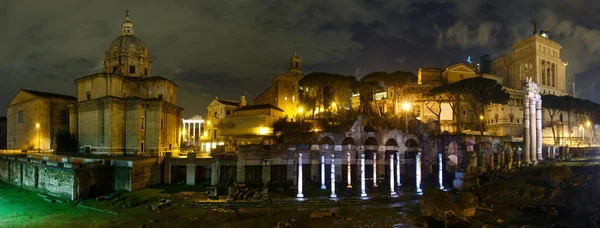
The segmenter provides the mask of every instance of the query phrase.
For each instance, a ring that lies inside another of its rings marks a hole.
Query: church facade
[[[111,42],[109,49],[105,52],[103,72],[94,74],[79,78],[75,82],[77,86],[77,102],[70,105],[70,130],[72,134],[76,135],[80,145],[80,152],[95,154],[145,154],[154,155],[179,148],[179,133],[182,108],[176,105],[178,86],[169,79],[158,76],[151,76],[151,69],[152,60],[147,46],[134,33],[134,25],[128,14],[122,24],[121,35]]]
[[[284,111],[282,116],[291,122],[298,118],[298,109],[299,99],[298,95],[299,87],[299,82],[302,77],[302,59],[294,52],[289,61],[289,70],[285,73],[276,75],[272,81],[272,86],[267,89],[255,98],[253,102],[257,105],[264,104],[270,104]]]

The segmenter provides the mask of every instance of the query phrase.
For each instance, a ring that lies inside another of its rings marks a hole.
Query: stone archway
[[[377,181],[378,175],[382,174],[377,172],[378,160],[382,159],[384,159],[377,155],[378,151],[378,144],[379,146],[377,139],[373,137],[369,137],[365,140],[364,144],[365,152],[364,150],[366,162],[365,171],[366,178],[368,179],[370,178],[374,186],[377,186]]]

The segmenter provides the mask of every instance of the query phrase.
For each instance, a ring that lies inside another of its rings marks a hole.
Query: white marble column
[[[325,152],[321,152],[321,176],[320,174],[321,182],[321,189],[324,190],[326,189],[325,180]]]
[[[529,150],[531,162],[534,166],[537,162],[537,133],[536,106],[536,102],[535,97],[531,97],[530,100],[529,104],[530,116],[530,142],[531,140],[530,147],[530,152]]]
[[[443,159],[442,160],[443,156],[442,153],[438,153],[438,175],[439,185],[440,189],[444,189],[443,180],[443,169],[442,165]]]
[[[530,132],[529,113],[530,115],[529,108],[529,97],[525,97],[523,101],[524,101],[524,107],[523,111],[524,115],[524,119],[523,121],[525,129],[524,132],[524,140],[523,138],[524,145],[523,152],[524,158],[524,162],[521,164],[528,165],[530,162],[530,146],[531,140],[530,136]],[[519,160],[521,159],[520,157]]]
[[[542,155],[542,102],[540,94],[536,94],[536,123],[537,121],[536,129],[537,133],[536,144],[536,148],[537,160],[539,161],[543,160]]]
[[[298,155],[298,192],[297,197],[299,198],[303,198],[303,178],[302,159],[302,152],[299,152]]]
[[[394,153],[390,153],[389,165],[390,169],[390,178],[389,176],[390,184],[390,194],[393,196],[397,195],[396,194],[395,189],[395,185],[394,180],[395,182],[394,168]]]
[[[351,153],[349,152],[347,152],[347,184],[348,182],[347,188],[352,188],[351,179]]]
[[[337,196],[335,192],[335,152],[332,152],[331,155],[331,193],[330,197],[333,198],[337,198]]]
[[[373,155],[373,185],[374,187],[378,187],[377,182],[377,151],[375,151]]]
[[[398,152],[396,152],[396,181],[397,187],[401,187],[402,186],[401,181],[401,168],[400,153]]]
[[[361,177],[361,197],[365,197],[367,196],[366,191],[366,187],[365,164],[365,157],[364,150],[361,154],[360,152],[360,159]]]
[[[419,194],[420,193],[422,192],[421,185],[421,152],[418,152],[416,156],[416,190]]]

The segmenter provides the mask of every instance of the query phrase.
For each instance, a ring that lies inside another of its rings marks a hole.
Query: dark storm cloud
[[[226,99],[237,99],[246,93],[249,101],[269,86],[273,77],[286,70],[289,58],[295,47],[303,60],[305,74],[314,71],[330,71],[352,75],[358,67],[362,73],[378,70],[406,70],[416,72],[419,67],[442,67],[465,59],[467,55],[476,57],[485,52],[498,56],[504,54],[515,41],[526,36],[531,27],[527,21],[535,16],[540,22],[540,28],[550,30],[553,38],[563,45],[562,58],[569,61],[568,76],[577,75],[578,83],[591,91],[590,83],[598,72],[597,64],[600,33],[595,22],[599,19],[598,4],[593,1],[444,1],[352,1],[346,0],[270,1],[256,0],[220,1],[94,1],[62,0],[50,1],[0,1],[0,55],[0,104],[7,104],[19,88],[26,88],[75,95],[74,79],[102,70],[102,58],[111,41],[119,35],[125,9],[130,9],[136,33],[148,46],[153,57],[153,74],[168,77],[179,85],[178,104],[185,108],[184,117],[205,113],[207,104],[216,96]],[[5,113],[5,105],[1,106],[0,113]]]

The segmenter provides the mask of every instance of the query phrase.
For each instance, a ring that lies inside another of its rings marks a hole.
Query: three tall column
[[[536,92],[528,92],[524,100],[524,123],[525,127],[524,134],[524,161],[526,165],[533,164],[534,166],[537,162],[542,160],[542,103],[541,96]]]

